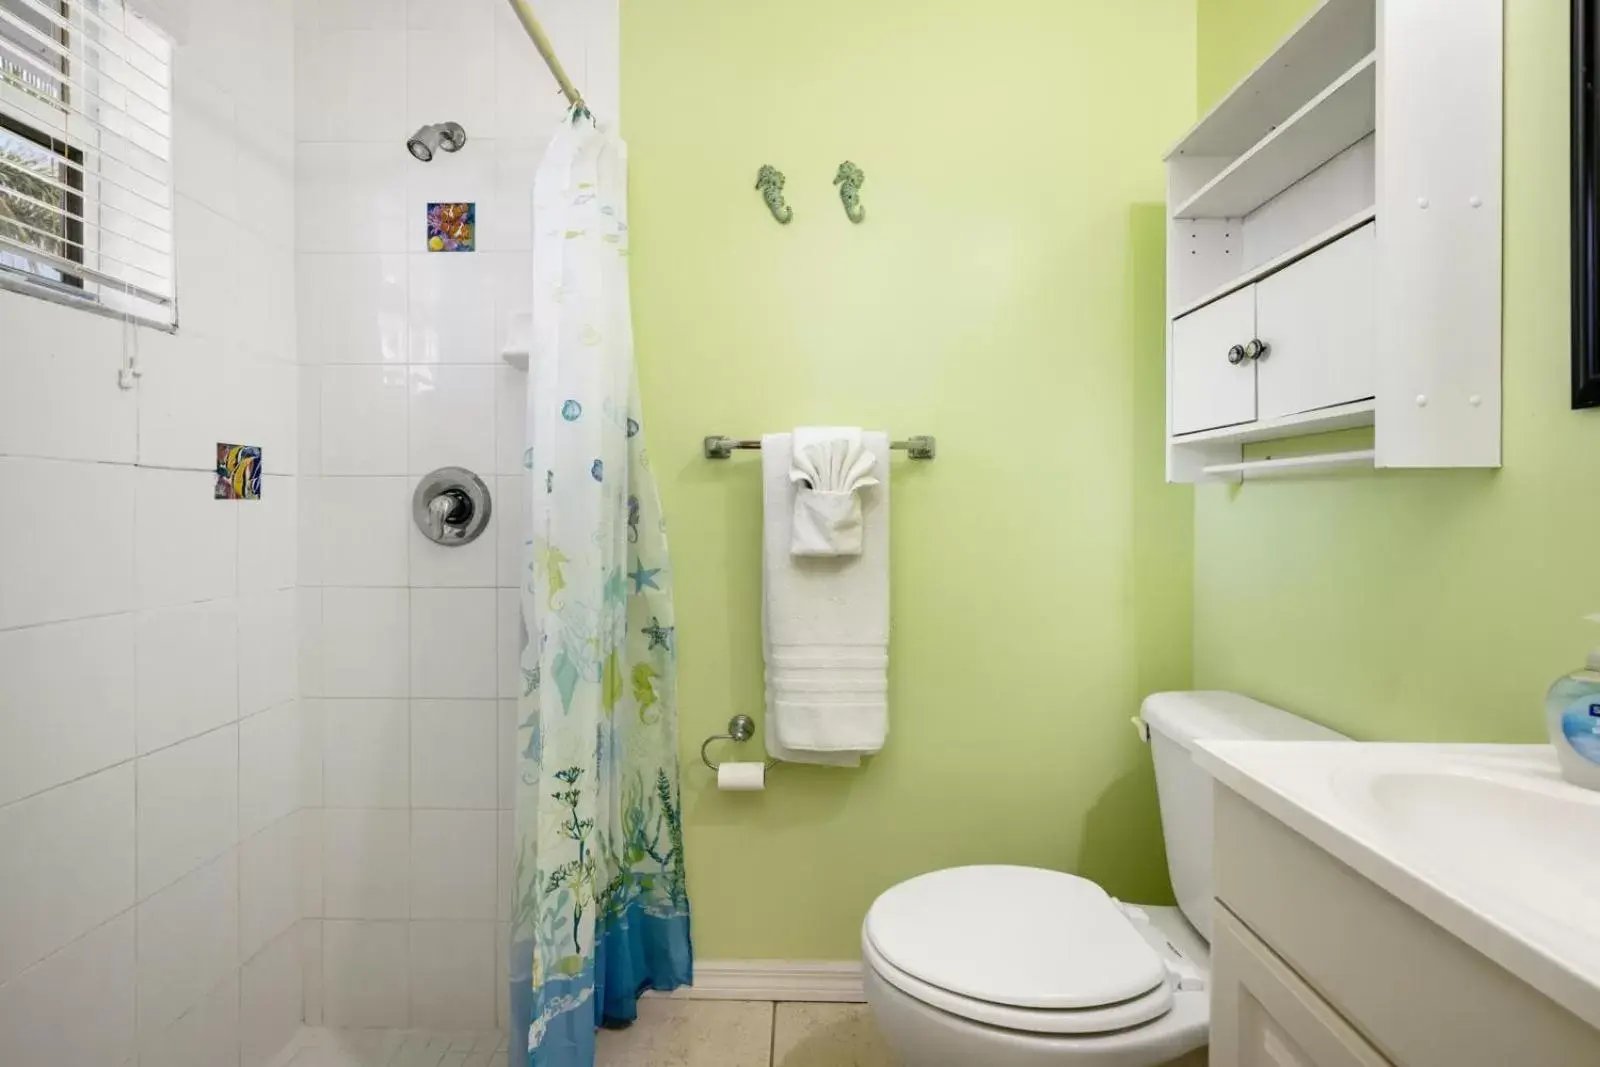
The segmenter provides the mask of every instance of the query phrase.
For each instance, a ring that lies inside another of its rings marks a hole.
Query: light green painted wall
[[[1497,472],[1397,472],[1204,488],[1196,493],[1195,668],[1198,685],[1241,689],[1363,738],[1542,741],[1542,691],[1557,674],[1578,664],[1586,647],[1600,639],[1577,616],[1600,608],[1596,529],[1600,529],[1600,414],[1568,409],[1567,0],[1515,0],[1506,4],[1504,375],[1504,469]],[[1283,4],[1266,0],[1200,0],[1202,85],[1230,85],[1258,57],[1215,53],[1220,20],[1239,25],[1250,6],[1281,22]]]
[[[1161,484],[1162,151],[1194,114],[1193,0],[994,0],[979,9],[958,0],[820,0],[781,7],[716,0],[628,0],[622,5],[623,81],[631,164],[634,320],[652,453],[671,527],[678,610],[687,848],[697,946],[702,958],[856,957],[860,921],[873,896],[897,880],[941,865],[1002,860],[1081,870],[1128,899],[1168,899],[1148,755],[1127,723],[1144,691],[1189,684],[1191,496]],[[705,433],[753,435],[806,422],[848,422],[939,436],[937,462],[894,467],[892,731],[886,750],[858,772],[779,766],[764,794],[720,795],[697,760],[698,744],[738,710],[759,714],[761,699],[758,458],[711,464],[698,456]],[[865,168],[865,225],[847,224],[830,179],[846,156]],[[794,225],[776,226],[752,186],[765,162],[786,170]]]
[[[1196,71],[1199,112],[1203,114],[1261,61],[1317,4],[1317,0],[1197,0],[1197,28],[1198,50]]]

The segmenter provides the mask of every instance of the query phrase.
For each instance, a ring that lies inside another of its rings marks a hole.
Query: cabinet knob
[[[1254,361],[1265,357],[1269,354],[1270,346],[1259,339],[1252,339],[1243,349],[1244,357]]]
[[[1227,355],[1229,364],[1237,365],[1241,364],[1247,358],[1245,346],[1236,344],[1229,348]]]

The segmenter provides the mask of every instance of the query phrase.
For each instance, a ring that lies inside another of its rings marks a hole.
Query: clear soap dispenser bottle
[[[1600,646],[1589,651],[1584,669],[1561,677],[1551,686],[1546,699],[1547,727],[1564,777],[1570,782],[1592,790],[1600,790]],[[1600,622],[1600,615],[1590,615],[1587,621]]]

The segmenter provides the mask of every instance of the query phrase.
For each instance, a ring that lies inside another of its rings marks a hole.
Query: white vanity
[[[1215,776],[1215,928],[1212,946],[1212,1066],[1224,1067],[1600,1067],[1600,796],[1562,782],[1548,746],[1202,741],[1196,759]]]

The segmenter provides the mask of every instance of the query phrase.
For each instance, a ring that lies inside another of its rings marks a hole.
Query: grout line
[[[778,1002],[774,1001],[770,1003],[769,1045],[768,1056],[768,1067],[774,1067],[776,1058],[776,1023]]]

